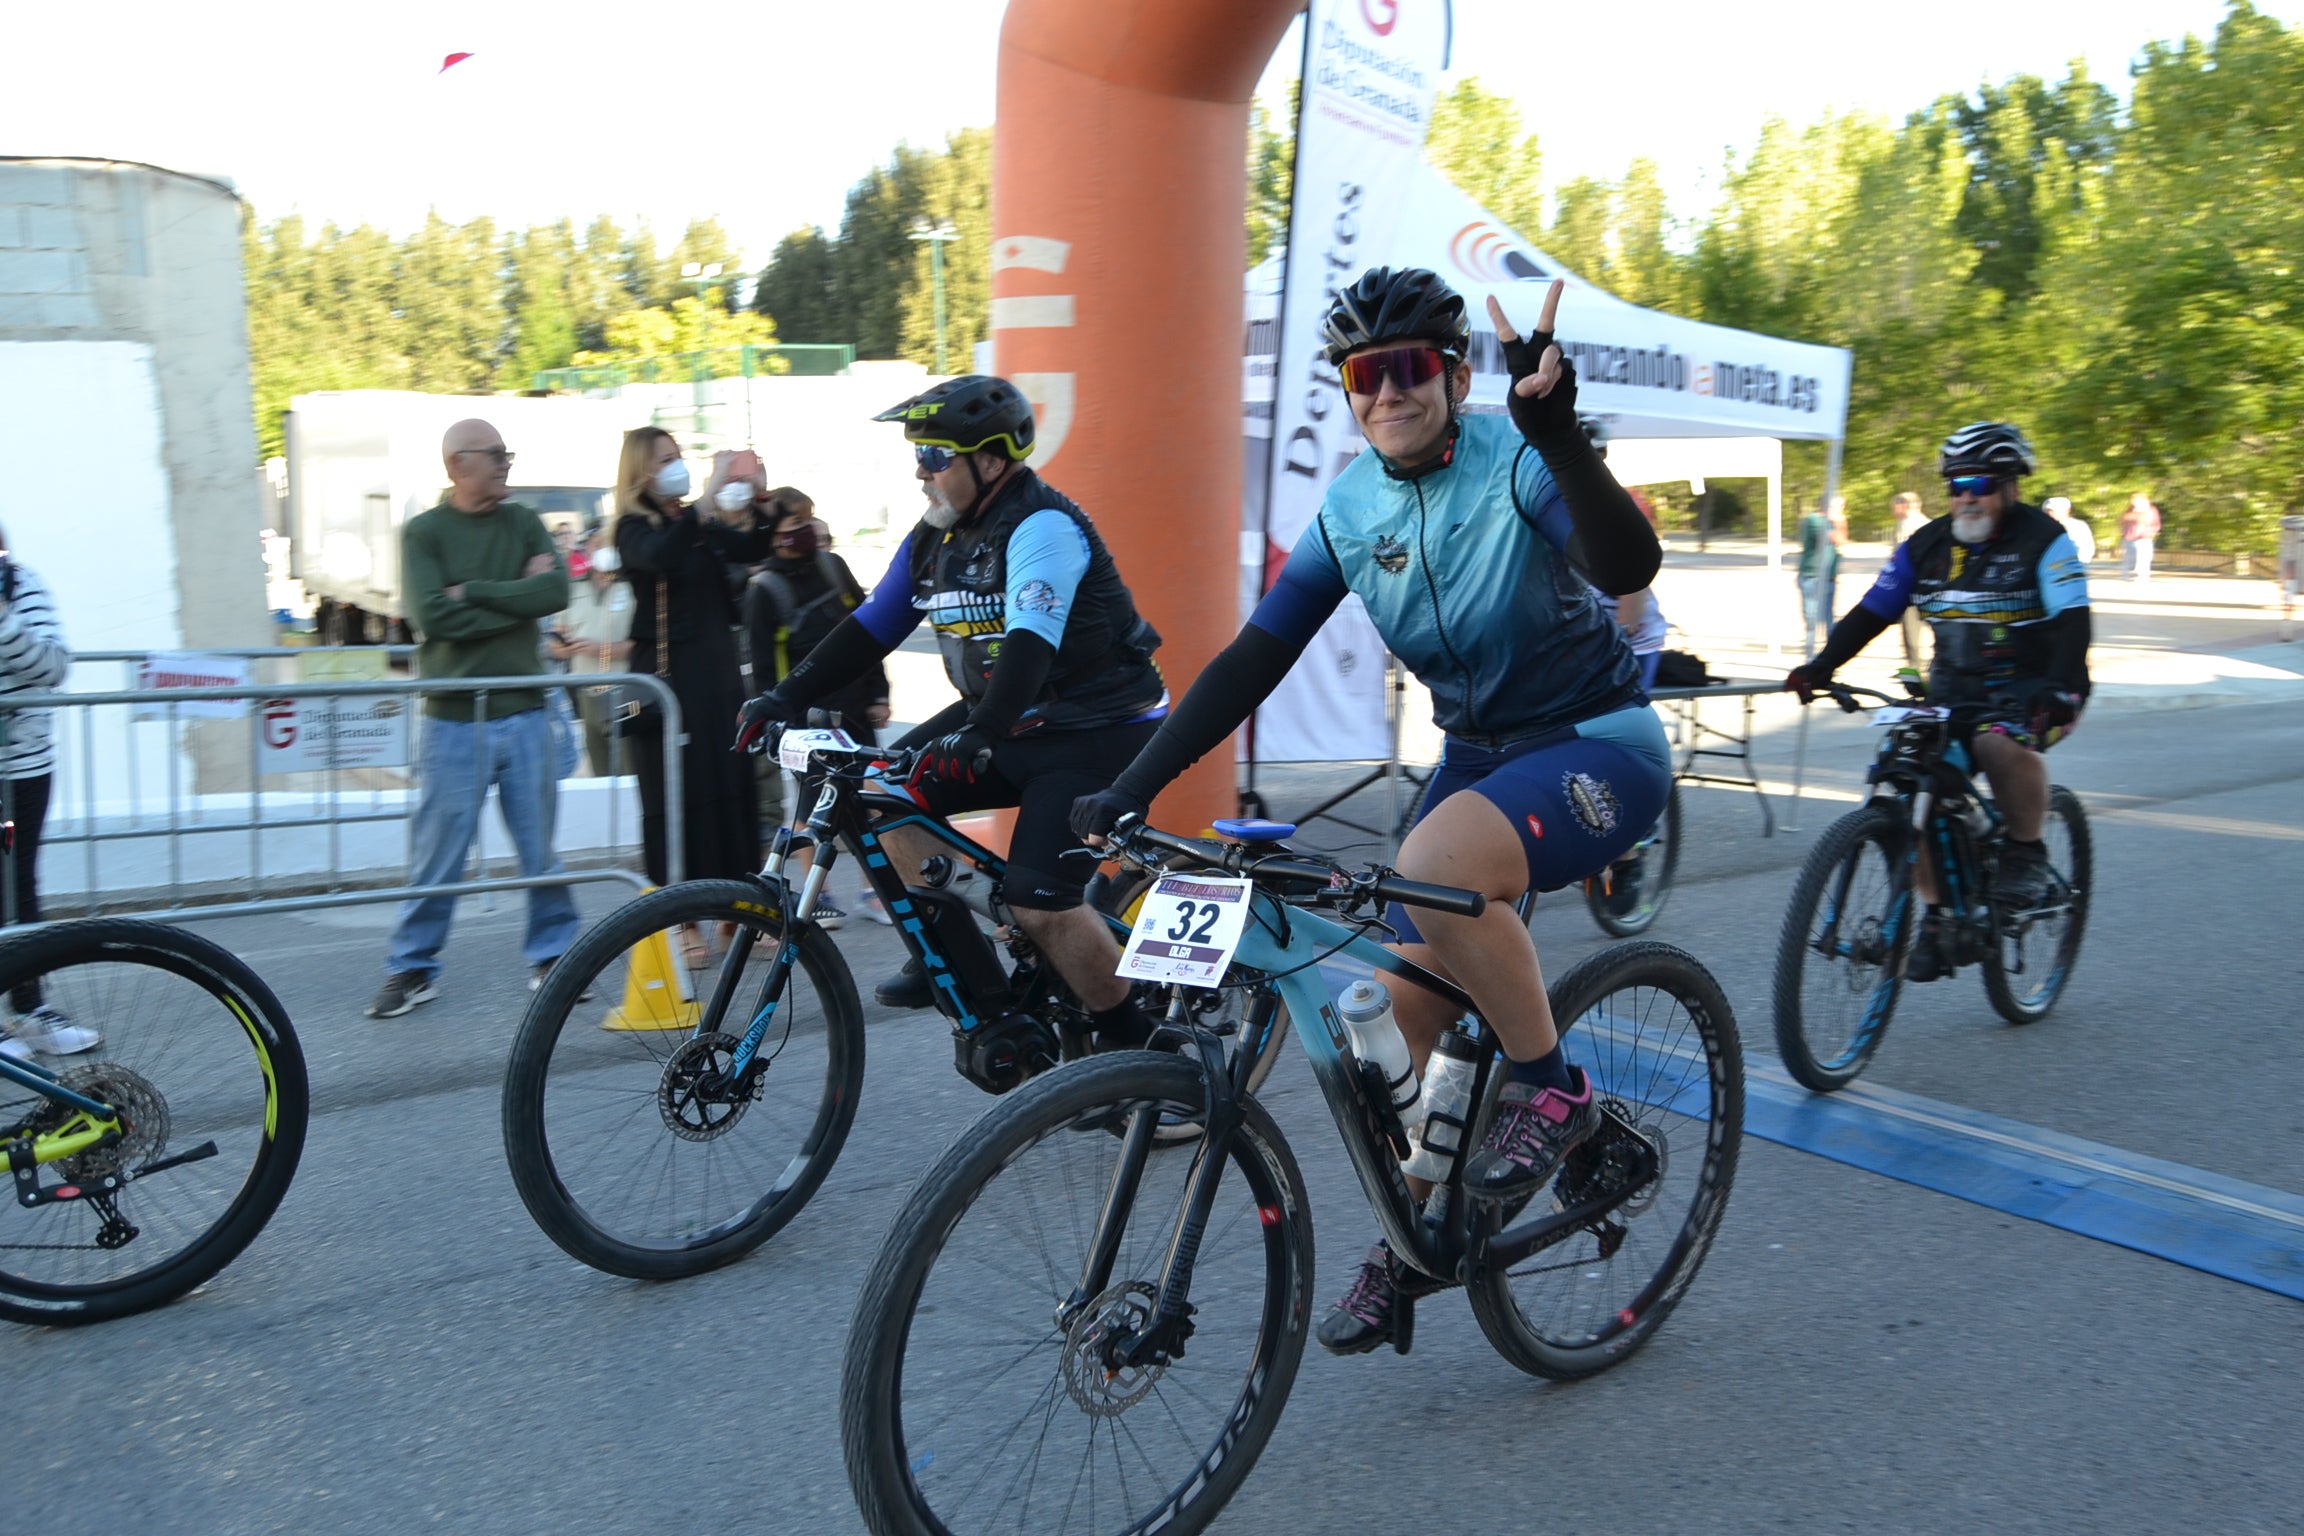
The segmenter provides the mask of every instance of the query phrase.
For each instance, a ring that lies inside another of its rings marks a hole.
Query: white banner
[[[1362,445],[1337,377],[1324,358],[1318,331],[1334,290],[1391,258],[1390,237],[1407,212],[1422,168],[1422,153],[1451,25],[1446,0],[1311,0],[1307,42],[1271,439],[1271,488],[1265,522],[1267,575],[1276,569],[1316,514],[1326,487]],[[1356,599],[1349,599],[1255,717],[1253,752],[1258,761],[1371,760],[1390,757],[1383,644]]]
[[[156,652],[145,657],[138,665],[137,689],[146,690],[240,687],[249,684],[250,670],[249,659],[193,652]],[[159,700],[134,705],[131,715],[136,721],[243,718],[248,707],[245,700],[209,700],[174,703]]]
[[[409,719],[414,697],[406,695],[288,698],[266,700],[261,707],[258,773],[272,773],[406,765],[411,761]]]

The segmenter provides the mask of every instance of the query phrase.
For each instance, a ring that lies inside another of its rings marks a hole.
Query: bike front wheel
[[[851,973],[835,944],[814,926],[789,933],[770,887],[739,881],[696,881],[657,890],[623,906],[586,933],[550,970],[517,1032],[500,1105],[506,1153],[515,1186],[534,1220],[564,1251],[592,1267],[638,1280],[678,1279],[727,1264],[753,1251],[796,1215],[828,1175],[853,1121],[865,1066],[862,1015]],[[739,1045],[764,1012],[769,1023],[747,1072],[730,1075]]]
[[[1524,1372],[1560,1381],[1591,1376],[1627,1359],[1663,1324],[1702,1266],[1724,1213],[1740,1149],[1744,1103],[1743,1060],[1734,1014],[1716,979],[1690,955],[1669,945],[1648,942],[1611,947],[1586,959],[1549,987],[1549,1000],[1569,1058],[1583,1069],[1597,1097],[1654,1149],[1655,1169],[1648,1181],[1608,1215],[1508,1270],[1492,1266],[1475,1275],[1468,1294],[1474,1316],[1495,1349]],[[1556,1210],[1583,1199],[1605,1148],[1589,1143],[1570,1155],[1548,1192]],[[1494,1072],[1479,1121],[1490,1118],[1507,1075]]]
[[[1245,1100],[1191,1275],[1188,1348],[1134,1366],[1111,1358],[1116,1339],[1150,1325],[1193,1179],[1209,1150],[1152,1155],[1151,1130],[1168,1118],[1204,1113],[1202,1068],[1175,1056],[1128,1051],[1069,1065],[1008,1095],[958,1140],[915,1189],[873,1266],[850,1326],[840,1404],[848,1476],[868,1528],[879,1536],[926,1536],[959,1530],[1079,1535],[1203,1529],[1236,1491],[1275,1428],[1301,1358],[1311,1307],[1312,1226],[1301,1174],[1275,1123],[1254,1099]],[[1100,1228],[1111,1237],[1110,1262],[1094,1274],[1089,1252]]]
[[[1773,986],[1774,1024],[1779,1053],[1789,1074],[1814,1093],[1833,1092],[1856,1079],[1877,1049],[1900,996],[1904,968],[1919,921],[1909,865],[1909,831],[1899,802],[1875,802],[1847,815],[1828,828],[1801,868],[1781,932]]]
[[[274,993],[241,960],[206,940],[171,926],[114,918],[35,929],[0,944],[0,994],[31,997],[102,1038],[80,1054],[32,1059],[63,1086],[117,1111],[118,1138],[34,1167],[39,1188],[76,1191],[28,1208],[13,1198],[0,1216],[0,1319],[70,1325],[118,1317],[171,1302],[211,1279],[247,1247],[277,1210],[297,1167],[307,1128],[309,1102],[305,1062],[295,1033]],[[78,1112],[7,1079],[0,1079],[0,1146],[55,1142]]]
[[[1681,838],[1681,803],[1676,782],[1672,785],[1662,817],[1636,848],[1634,856],[1615,865],[1603,876],[1595,876],[1584,882],[1588,906],[1597,925],[1614,937],[1633,937],[1645,932],[1655,924],[1669,895],[1675,878]]]
[[[2042,831],[2051,873],[2049,891],[2038,904],[2017,913],[1994,909],[1994,939],[1983,959],[1984,982],[1991,1005],[2008,1022],[2021,1025],[2039,1021],[2054,1007],[2070,977],[2083,938],[2092,881],[2092,835],[2078,796],[2063,786],[2053,786]]]

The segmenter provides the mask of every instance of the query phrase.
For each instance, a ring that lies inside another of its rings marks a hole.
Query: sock
[[[1122,1048],[1138,1048],[1151,1038],[1155,1025],[1140,1011],[1132,995],[1111,1009],[1091,1012],[1091,1017],[1100,1044]]]
[[[1540,1088],[1554,1088],[1565,1094],[1575,1094],[1576,1087],[1564,1055],[1564,1044],[1558,1042],[1546,1055],[1529,1062],[1508,1061],[1511,1080]]]

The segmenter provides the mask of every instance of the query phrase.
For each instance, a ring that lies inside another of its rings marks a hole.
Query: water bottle
[[[1390,993],[1380,982],[1354,981],[1339,998],[1339,1013],[1352,1042],[1353,1053],[1358,1060],[1375,1066],[1384,1079],[1391,1104],[1413,1144],[1417,1125],[1418,1081],[1406,1043],[1394,1019]]]
[[[1412,1138],[1416,1149],[1402,1164],[1404,1173],[1438,1183],[1444,1180],[1461,1145],[1469,1119],[1472,1088],[1480,1050],[1461,1025],[1455,1025],[1441,1037],[1427,1063],[1421,1096],[1415,1112],[1420,1131]]]

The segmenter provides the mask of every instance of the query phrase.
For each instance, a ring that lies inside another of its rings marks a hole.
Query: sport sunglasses
[[[932,474],[942,472],[954,462],[956,455],[951,449],[925,444],[915,444],[915,462],[923,469]]]
[[[1348,358],[1341,364],[1340,373],[1345,389],[1353,394],[1372,395],[1379,393],[1385,380],[1389,379],[1403,392],[1438,376],[1446,369],[1447,357],[1439,350],[1429,346],[1411,346],[1361,354]]]
[[[1998,483],[1998,477],[1987,474],[1946,476],[1946,484],[1949,492],[1953,497],[1968,496],[1982,497],[1990,494]]]

